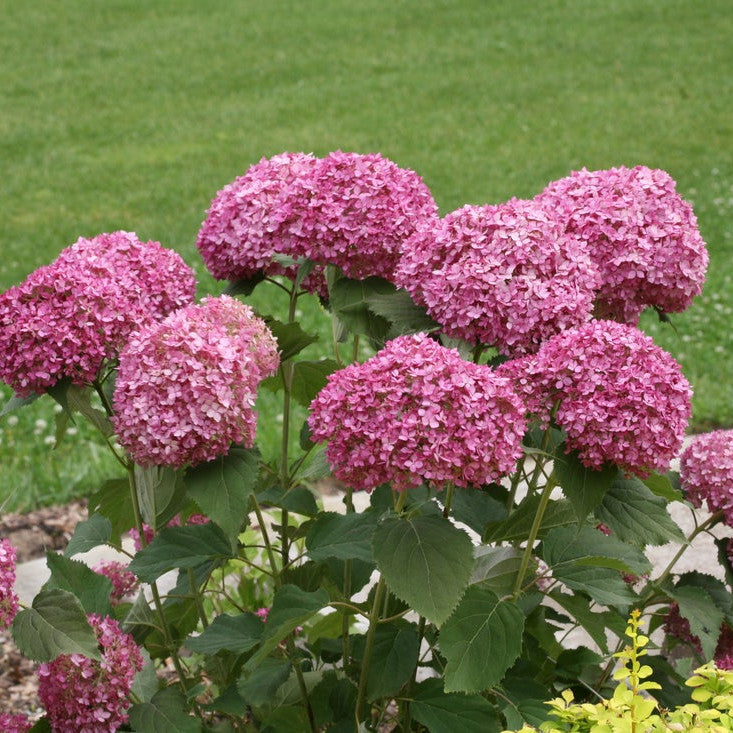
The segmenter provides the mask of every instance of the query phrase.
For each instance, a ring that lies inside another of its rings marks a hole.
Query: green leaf
[[[345,560],[358,559],[373,563],[372,548],[372,539],[376,525],[376,517],[370,512],[347,514],[340,514],[333,512],[322,512],[312,523],[306,535],[306,548],[311,559],[317,562],[332,557]]]
[[[369,306],[369,299],[374,296],[393,293],[397,290],[390,282],[377,277],[370,277],[360,281],[343,278],[338,280],[330,287],[330,306],[335,315],[354,333],[364,334],[376,342],[383,344],[390,330],[390,322],[385,318],[374,313]]]
[[[661,497],[669,502],[676,501],[682,501],[684,497],[679,488],[678,476],[672,472],[665,474],[653,473],[642,481],[650,491],[657,496]]]
[[[143,658],[144,664],[143,668],[136,673],[130,691],[131,695],[140,702],[150,702],[159,689],[159,682],[154,665],[146,649],[142,648],[140,652]]]
[[[606,629],[610,622],[610,612],[595,613],[591,609],[586,597],[564,593],[554,589],[550,594],[551,598],[572,617],[578,622],[604,653],[608,653]]]
[[[521,652],[525,615],[513,601],[500,599],[488,586],[474,585],[469,588],[455,611],[440,631],[438,646],[448,662],[445,671],[445,691],[479,692],[496,685]]]
[[[542,545],[542,557],[552,569],[553,576],[572,589],[585,592],[601,605],[626,606],[634,601],[635,596],[622,580],[619,570],[640,574],[649,570],[648,561],[638,549],[622,543],[588,526],[578,528],[558,528],[549,533]]]
[[[274,318],[267,318],[265,321],[268,327],[278,342],[278,347],[281,353],[280,358],[281,362],[284,362],[297,354],[309,345],[318,341],[319,336],[305,332],[298,323],[292,323],[286,324]]]
[[[305,708],[299,705],[289,705],[275,708],[262,722],[261,733],[302,733],[308,730],[310,726]],[[333,727],[329,730],[333,731]]]
[[[109,541],[115,544],[119,544],[121,534],[136,525],[129,483],[127,479],[111,479],[104,482],[101,487],[89,498],[89,511],[101,514],[111,522],[112,529]]]
[[[601,505],[596,510],[595,515],[599,521],[608,526],[619,540],[640,545],[660,545],[671,541],[678,542],[685,542],[685,536],[669,515],[665,499],[657,496],[639,479],[633,476],[628,478],[619,475],[603,498]]]
[[[199,464],[186,472],[184,479],[187,494],[209,518],[221,527],[232,543],[235,542],[244,521],[250,511],[250,500],[259,474],[259,452],[255,449],[249,450],[235,446],[231,448],[228,454],[208,462]]]
[[[468,695],[443,691],[441,679],[428,679],[415,687],[410,706],[412,717],[433,733],[499,733],[501,726],[496,710],[486,699],[479,695]]]
[[[217,616],[210,625],[198,636],[190,638],[186,641],[185,646],[192,651],[205,654],[214,654],[223,649],[239,654],[249,651],[259,643],[265,626],[262,621],[255,613],[245,612],[235,616],[224,614]]]
[[[76,554],[86,552],[98,546],[106,544],[111,540],[112,532],[112,526],[110,520],[98,513],[94,513],[86,520],[82,521],[77,524],[72,537],[64,553],[65,557],[71,557]]]
[[[371,701],[380,698],[395,695],[411,677],[418,661],[420,641],[416,631],[412,626],[405,624],[381,624],[376,629],[367,682],[367,699]]]
[[[528,536],[540,503],[540,497],[532,496],[526,498],[505,521],[493,522],[486,527],[482,538],[485,543],[492,544],[503,542],[515,542],[523,540]],[[549,501],[538,532],[538,538],[542,539],[554,528],[576,524],[576,515],[568,500]]]
[[[112,584],[109,578],[95,572],[82,562],[76,561],[50,551],[47,554],[47,565],[51,573],[50,578],[43,587],[43,590],[58,589],[70,592],[78,599],[87,614],[95,613],[105,617],[111,614],[110,596],[112,591]]]
[[[712,660],[716,649],[721,624],[724,618],[724,614],[707,591],[702,588],[689,585],[682,585],[674,588],[670,593],[671,598],[678,603],[680,615],[689,621],[691,633],[699,639],[702,647],[703,656],[706,661]]]
[[[230,281],[227,286],[223,289],[222,293],[231,296],[242,295],[247,296],[251,295],[254,290],[265,278],[264,273],[260,271],[248,278],[238,279],[234,281]]]
[[[194,568],[207,562],[219,562],[234,557],[230,541],[220,528],[214,523],[209,524],[164,528],[149,545],[136,554],[128,568],[144,582],[152,582],[169,570],[176,568]]]
[[[155,694],[151,701],[135,704],[129,709],[130,725],[138,733],[170,733],[174,731],[178,733],[201,733],[201,722],[191,716],[185,698],[177,687],[168,687]]]
[[[471,541],[466,533],[441,517],[419,515],[412,517],[391,517],[382,522],[375,530],[373,541],[373,554],[379,569],[392,592],[407,603],[419,614],[438,626],[446,620],[458,603],[469,581],[473,565],[473,549]]]
[[[525,723],[539,728],[540,724],[548,719],[549,708],[545,701],[551,697],[550,692],[531,678],[510,677],[501,682],[508,705],[501,710],[507,718],[507,725],[513,728],[520,728]],[[510,726],[509,719],[513,720]]]
[[[599,471],[587,467],[581,463],[576,452],[572,452],[555,459],[554,470],[564,493],[570,502],[577,516],[578,522],[582,522],[593,509],[599,504],[618,472],[618,467],[609,464]]]
[[[0,418],[12,412],[30,404],[36,401],[42,394],[33,393],[26,397],[19,397],[17,394],[12,396],[5,404],[0,412]]]
[[[439,324],[429,317],[425,309],[414,302],[406,290],[397,290],[390,293],[382,293],[376,292],[368,296],[366,300],[369,309],[378,316],[382,316],[390,322],[391,326],[389,336],[394,337],[404,334],[433,331],[439,328]]]
[[[307,621],[322,609],[328,605],[329,599],[327,593],[322,589],[312,592],[305,591],[294,585],[288,584],[282,586],[276,591],[263,633],[260,647],[247,662],[246,669],[250,671],[257,667],[261,660],[269,654],[285,637]]]
[[[309,456],[299,467],[293,477],[293,481],[309,484],[324,478],[331,474],[331,468],[326,458],[325,451],[326,445],[319,445],[311,450]]]
[[[179,504],[182,491],[180,480],[180,473],[173,468],[161,466],[153,466],[143,467],[135,465],[135,480],[138,498],[143,521],[156,530],[165,526],[177,511],[170,508]]]
[[[512,592],[521,565],[523,553],[515,548],[511,547],[494,547],[481,545],[475,548],[475,562],[471,579],[471,584],[481,583],[485,586],[491,588],[497,595],[502,596]],[[531,565],[526,571],[525,578],[535,571]]]
[[[277,690],[288,678],[291,666],[288,659],[264,658],[256,668],[247,671],[240,679],[237,684],[238,693],[251,705],[261,705],[271,700]]]
[[[145,597],[144,593],[141,591],[122,622],[122,628],[125,633],[129,633],[133,635],[137,643],[140,644],[147,634],[158,626],[157,620]]]
[[[66,389],[65,397],[68,409],[72,412],[78,412],[84,416],[104,437],[111,437],[114,433],[114,429],[106,413],[92,406],[91,401],[91,397],[92,393],[91,389],[71,384]]]
[[[308,407],[316,396],[327,385],[327,376],[339,369],[337,362],[332,359],[322,359],[318,360],[307,360],[299,361],[294,364],[291,392],[293,398],[301,405]]]
[[[506,491],[501,487],[492,486],[481,488],[455,488],[451,507],[451,513],[454,519],[465,524],[481,536],[488,523],[503,521],[507,516],[507,510],[504,502],[500,501],[498,497],[500,491]]]
[[[92,659],[100,659],[96,636],[78,599],[71,593],[57,588],[40,592],[33,600],[32,608],[21,610],[16,616],[12,626],[13,639],[21,653],[26,657],[37,662],[48,662],[63,654],[81,654]]]
[[[34,725],[29,729],[28,733],[53,733],[53,731],[48,720],[47,716],[43,716],[43,717],[36,721]]]

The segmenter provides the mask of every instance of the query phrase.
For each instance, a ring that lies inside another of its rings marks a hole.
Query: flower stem
[[[379,619],[380,611],[386,591],[386,584],[381,574],[376,588],[370,616],[370,622],[365,642],[365,646],[360,675],[357,699],[355,707],[355,718],[357,730],[359,728],[366,695],[366,688],[375,634]]]
[[[453,497],[455,488],[454,484],[451,481],[446,487],[445,492],[445,499],[443,513],[443,517],[447,519],[449,516]]]

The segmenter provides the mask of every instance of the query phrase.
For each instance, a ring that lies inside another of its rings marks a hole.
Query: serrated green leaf
[[[634,543],[640,546],[649,545],[660,545],[671,541],[684,542],[685,536],[670,516],[666,508],[667,501],[653,493],[641,480],[635,477],[626,478],[619,475],[615,480],[594,513],[598,520],[609,527],[621,541]]]
[[[29,729],[28,733],[53,733],[50,723],[47,716],[43,716],[43,717],[36,721],[34,725]]]
[[[13,395],[5,404],[0,412],[0,417],[2,417],[34,402],[43,395],[34,393],[26,397],[20,397],[17,395]]]
[[[501,710],[507,718],[507,725],[509,725],[510,713],[513,713],[512,722],[510,727],[520,729],[525,723],[539,728],[540,724],[548,719],[549,707],[545,701],[551,697],[550,691],[531,678],[525,678],[510,677],[502,682],[507,705]]]
[[[310,526],[306,535],[306,546],[310,559],[319,562],[330,557],[338,558],[343,560],[358,559],[368,562],[373,562],[372,549],[372,539],[376,526],[376,517],[370,512],[346,514],[340,514],[333,512],[322,512]]]
[[[511,547],[492,547],[483,545],[475,548],[475,562],[470,582],[472,584],[480,583],[492,589],[497,595],[502,596],[512,592],[521,565],[523,552]],[[525,578],[536,569],[536,564],[527,568]]]
[[[136,554],[128,568],[144,582],[152,582],[166,572],[175,568],[183,569],[194,568],[207,562],[218,562],[234,557],[230,541],[220,528],[214,523],[209,524],[165,528],[155,537],[151,543]]]
[[[458,603],[468,584],[473,566],[473,547],[470,539],[466,533],[440,516],[417,516],[411,517],[390,517],[377,526],[373,539],[373,554],[379,569],[392,592],[407,603],[418,613],[439,626],[446,620]]]
[[[312,517],[318,514],[318,508],[316,500],[312,492],[304,486],[295,486],[286,492],[281,486],[271,486],[266,489],[258,493],[258,500],[261,505],[276,506],[304,516]]]
[[[576,452],[571,452],[555,459],[554,466],[554,472],[562,488],[564,494],[571,504],[579,522],[583,521],[592,510],[599,504],[618,472],[618,468],[612,465],[606,466],[599,471],[591,469],[581,463]]]
[[[428,679],[415,686],[410,707],[412,716],[432,733],[499,733],[501,727],[498,715],[494,707],[486,699],[479,695],[468,695],[443,691],[441,679]]]
[[[174,731],[178,733],[201,733],[201,722],[189,714],[188,705],[183,695],[178,688],[168,687],[155,694],[149,702],[137,703],[129,709],[130,725],[136,733],[170,733]]]
[[[669,502],[676,501],[683,501],[683,496],[678,485],[678,475],[671,472],[664,475],[656,473],[653,473],[643,481],[647,488],[655,495],[661,497]],[[676,479],[673,484],[672,478]]]
[[[339,368],[337,362],[332,359],[322,359],[318,360],[307,360],[299,361],[294,364],[291,392],[293,398],[301,405],[308,407],[316,396],[326,385],[328,376]]]
[[[390,330],[390,322],[385,318],[374,313],[369,306],[369,298],[378,295],[394,293],[396,289],[394,285],[378,277],[370,277],[360,281],[342,278],[333,283],[331,287],[329,300],[332,311],[353,333],[364,334],[375,341],[383,344]]]
[[[98,513],[90,515],[88,520],[81,521],[77,524],[72,537],[64,553],[65,557],[71,557],[76,554],[86,552],[98,546],[103,545],[111,540],[112,532],[112,526],[110,520]]]
[[[144,467],[135,465],[134,472],[136,489],[143,521],[156,530],[165,526],[176,513],[183,493],[183,488],[181,482],[181,474],[173,468],[161,466],[152,466]]]
[[[106,617],[111,614],[110,596],[112,592],[112,584],[109,578],[95,572],[83,563],[49,551],[46,560],[51,576],[43,587],[43,590],[58,589],[70,592],[78,599],[87,614],[95,613]]]
[[[16,616],[12,626],[13,639],[21,653],[26,657],[37,662],[48,662],[63,654],[81,654],[92,659],[100,658],[95,632],[91,627],[81,604],[73,594],[58,588],[41,592],[33,599],[32,608],[21,610]]]
[[[141,590],[132,606],[127,613],[121,625],[124,632],[132,634],[139,645],[147,634],[152,630],[158,627],[158,622],[143,593]]]
[[[493,544],[501,542],[516,542],[525,539],[528,535],[539,507],[540,497],[532,496],[526,498],[505,521],[489,523],[485,529],[482,541],[488,544]],[[576,514],[568,500],[549,501],[537,535],[540,540],[545,537],[552,529],[576,524]]]
[[[689,621],[691,633],[699,639],[702,646],[703,656],[706,661],[712,660],[716,649],[721,624],[724,618],[724,613],[717,605],[709,593],[703,588],[689,585],[675,587],[670,593],[671,598],[677,602],[681,616]]]
[[[127,479],[115,479],[106,480],[102,485],[89,499],[89,511],[100,514],[111,522],[112,531],[109,540],[115,544],[119,544],[121,534],[135,525],[135,517],[129,483]]]
[[[131,697],[139,702],[150,702],[159,689],[159,682],[154,665],[146,649],[141,648],[140,652],[143,658],[144,665],[142,669],[137,672],[134,678],[130,691]]]
[[[233,544],[250,509],[250,501],[259,473],[259,452],[255,449],[246,449],[235,446],[227,454],[211,461],[199,464],[186,472],[184,482],[187,494],[209,518],[221,527]]]
[[[480,535],[484,532],[487,524],[505,520],[508,513],[504,502],[492,495],[492,488],[497,493],[504,491],[503,487],[495,487],[491,486],[483,489],[455,487],[451,508],[451,514],[456,521],[464,523]]]
[[[440,631],[438,646],[448,662],[445,671],[445,692],[480,692],[497,684],[521,652],[525,615],[513,601],[500,599],[488,586],[474,585],[469,588],[456,609]]]
[[[301,705],[286,705],[288,706],[277,707],[262,721],[261,733],[302,733],[310,728],[306,710]]]
[[[247,296],[251,295],[254,290],[265,278],[264,274],[260,271],[248,278],[244,278],[229,282],[222,292],[224,294],[232,296],[241,295]]]
[[[395,292],[385,293],[374,293],[367,296],[366,301],[369,308],[373,313],[384,318],[390,322],[391,326],[389,334],[390,337],[419,332],[429,332],[439,328],[439,324],[428,315],[425,309],[414,302],[406,290],[396,290]]]
[[[414,627],[404,624],[382,624],[376,629],[367,682],[367,699],[371,701],[380,698],[395,695],[412,676],[418,660],[420,641]]]
[[[331,474],[331,468],[326,458],[325,451],[326,445],[320,445],[312,449],[307,459],[301,464],[293,477],[293,481],[309,484],[324,478]]]
[[[237,689],[240,695],[251,705],[262,705],[270,700],[278,689],[289,677],[291,666],[287,659],[278,659],[270,657],[263,659],[254,669],[247,668],[237,684]]]
[[[210,625],[198,636],[189,638],[184,645],[192,651],[207,654],[214,654],[223,649],[239,654],[249,651],[259,643],[265,626],[262,621],[255,613],[245,612],[235,616],[224,614],[217,616]]]
[[[92,390],[89,388],[71,384],[67,386],[65,393],[65,397],[68,408],[71,412],[77,412],[81,414],[105,437],[111,437],[114,433],[114,429],[107,415],[102,411],[92,406],[91,401]]]
[[[628,572],[645,572],[649,567],[648,561],[638,549],[622,543],[588,526],[580,527],[560,528],[550,531],[542,545],[542,557],[552,569],[553,576],[572,589],[585,592],[601,605],[626,606],[634,601],[635,596],[624,582],[618,570],[603,566],[603,562],[616,561]]]
[[[554,589],[549,595],[555,602],[580,624],[603,652],[608,653],[606,634],[606,629],[610,622],[610,612],[596,613],[592,611],[586,597],[561,592]]]
[[[320,337],[316,334],[310,334],[304,331],[299,323],[285,323],[273,318],[266,318],[266,323],[278,343],[278,348],[281,352],[280,357],[281,362],[287,361],[311,344],[315,343]]]

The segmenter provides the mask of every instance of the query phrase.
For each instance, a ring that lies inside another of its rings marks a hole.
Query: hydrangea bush
[[[733,615],[731,547],[719,537],[721,576],[676,572],[676,563],[699,534],[733,524],[733,430],[696,438],[683,450],[680,476],[669,465],[680,452],[690,412],[691,388],[675,359],[635,327],[642,308],[681,312],[701,290],[708,257],[693,214],[666,173],[643,168],[574,173],[529,200],[464,207],[442,218],[421,177],[383,157],[336,151],[324,158],[292,152],[261,160],[215,195],[198,235],[197,248],[214,278],[228,281],[223,294],[195,301],[192,271],[172,251],[123,231],[82,240],[0,297],[0,377],[17,391],[3,415],[47,393],[60,404],[59,438],[70,420],[89,419],[121,468],[89,498],[89,519],[80,523],[64,555],[48,554],[50,579],[28,608],[17,604],[13,547],[0,541],[0,616],[23,653],[37,662],[45,729],[83,731],[483,731],[539,726],[555,711],[596,701],[599,695],[642,704],[650,689],[664,708],[689,703],[686,674],[710,660],[730,668]],[[631,607],[650,622],[641,687],[613,684]],[[282,447],[275,457],[257,447],[255,400],[262,384],[282,395]],[[309,334],[296,320],[300,298],[317,298],[323,312],[324,334]],[[74,556],[105,544],[129,557],[93,570]],[[697,520],[687,538],[668,513],[670,501],[684,501]],[[255,288],[270,288],[279,312],[257,313],[245,302]],[[666,569],[654,571],[645,549],[676,542]],[[322,481],[343,496],[343,511],[323,510]],[[31,726],[6,714],[2,722],[10,731]],[[303,425],[295,423],[295,401],[309,409]],[[319,360],[306,350],[322,335]]]

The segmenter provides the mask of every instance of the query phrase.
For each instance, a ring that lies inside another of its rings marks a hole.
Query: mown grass
[[[712,255],[706,292],[689,312],[674,319],[679,335],[646,319],[643,323],[660,343],[678,356],[695,387],[694,426],[733,425],[733,375],[730,320],[733,186],[731,84],[733,12],[728,1],[636,0],[521,2],[420,0],[303,3],[290,0],[239,3],[156,0],[136,4],[125,0],[16,3],[0,0],[3,32],[0,36],[0,201],[0,289],[16,283],[79,237],[124,228],[178,249],[201,277],[200,293],[220,290],[204,272],[194,246],[197,229],[215,192],[258,159],[285,150],[306,150],[320,155],[334,149],[379,152],[422,174],[444,213],[466,203],[498,202],[513,196],[531,196],[572,169],[641,164],[667,169],[693,204]],[[67,479],[62,457],[49,458],[31,433],[35,419],[51,419],[51,406],[39,401],[29,413],[30,438],[22,438],[15,427],[12,446],[3,423],[0,456],[4,479],[0,497],[14,491],[13,505],[23,507],[52,495],[63,499],[96,483],[109,466],[69,462],[85,475]],[[265,415],[265,440],[276,433],[275,417]],[[47,463],[52,462],[61,478],[53,484]]]

